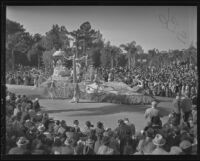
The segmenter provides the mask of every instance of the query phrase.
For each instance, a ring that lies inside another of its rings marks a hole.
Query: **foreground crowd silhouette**
[[[163,124],[160,118],[162,117],[157,107],[158,102],[153,101],[152,106],[145,111],[144,115],[144,119],[148,119],[147,125],[140,131],[136,131],[134,123],[129,122],[128,118],[118,120],[118,127],[113,129],[109,128],[105,129],[102,120],[99,121],[95,127],[90,121],[85,122],[85,126],[83,128],[79,127],[79,121],[75,120],[67,123],[63,120],[55,120],[49,117],[48,113],[42,111],[40,104],[38,99],[30,100],[26,95],[20,96],[6,90],[6,154],[30,154],[75,155],[144,155],[180,155],[197,154],[197,98],[195,97],[189,99],[187,91],[182,98],[178,93],[176,98],[173,102],[173,107],[167,122]]]

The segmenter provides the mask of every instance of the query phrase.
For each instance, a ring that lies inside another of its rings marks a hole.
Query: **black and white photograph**
[[[197,109],[198,83],[197,50],[197,6],[87,6],[31,6],[7,5],[6,9],[5,28],[5,109],[5,155],[59,155],[186,155],[197,155],[198,140],[197,135]]]

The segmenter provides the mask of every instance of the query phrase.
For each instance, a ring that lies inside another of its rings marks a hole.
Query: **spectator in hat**
[[[74,120],[73,122],[74,132],[79,133],[81,132],[79,125],[79,121],[78,120]]]
[[[25,154],[30,154],[30,150],[27,149],[27,146],[29,142],[25,137],[20,137],[16,144],[17,144],[17,147],[11,148],[8,153],[9,154],[18,155],[22,154],[20,155]]]
[[[131,138],[132,137],[131,134],[131,130],[129,126],[125,124],[123,120],[118,120],[118,126],[115,130],[116,133],[120,141],[120,154],[123,154],[124,144],[125,146],[125,141],[127,138]]]
[[[64,135],[67,130],[67,126],[65,121],[63,119],[60,124],[60,126],[58,130],[58,134],[62,136],[63,135]]]
[[[33,102],[33,108],[36,112],[40,110],[40,108],[39,99],[37,97]]]
[[[40,124],[38,127],[38,131],[41,133],[42,133],[46,130],[44,124]]]
[[[191,142],[187,140],[184,140],[180,142],[179,147],[182,149],[183,153],[181,154],[186,155],[190,155],[192,151],[192,146]]]
[[[145,154],[151,154],[156,147],[157,146],[152,143],[154,142],[152,142],[155,135],[154,129],[152,128],[148,128],[144,133],[145,137],[139,141],[137,149],[140,153]]]
[[[168,153],[168,152],[164,150],[163,146],[165,145],[166,141],[163,137],[162,135],[158,134],[157,134],[153,140],[153,144],[156,145],[155,151],[154,149],[153,152],[150,154],[157,155],[167,155]]]
[[[92,127],[94,127],[94,125],[92,125],[90,121],[86,121],[85,126],[82,132],[85,136],[87,136],[91,133],[92,129]]]
[[[61,121],[57,120],[55,122],[54,120],[54,125],[53,130],[54,128],[54,134],[56,134],[57,136],[58,132],[58,131],[60,127],[60,122]]]
[[[98,121],[100,122],[97,122],[97,127],[95,129],[96,137],[100,132],[102,136],[105,130],[102,122]]]
[[[155,101],[152,102],[152,107],[147,109],[146,110],[144,115],[146,120],[147,118],[148,122],[151,122],[152,120],[151,121],[152,117],[161,117],[161,116],[158,109],[156,109],[158,103]]]
[[[182,149],[180,147],[176,146],[172,146],[170,149],[169,155],[181,155],[182,153]]]
[[[173,110],[172,111],[174,115],[175,121],[175,122],[178,126],[180,124],[181,114],[181,99],[178,93],[175,99],[174,99],[172,103],[173,107]]]
[[[129,126],[131,130],[131,134],[132,136],[135,135],[135,125],[132,123],[130,123],[128,118],[125,118],[124,121],[125,124]]]
[[[187,91],[184,95],[183,99],[182,97],[181,105],[181,109],[183,113],[183,118],[184,122],[186,122],[189,126],[189,122],[188,121],[190,120],[188,120],[191,114],[192,110],[192,102],[190,98],[189,99],[189,94]]]
[[[108,136],[104,136],[102,140],[102,144],[99,148],[97,154],[100,155],[113,155],[114,153],[114,149],[110,148],[109,146],[110,138]]]

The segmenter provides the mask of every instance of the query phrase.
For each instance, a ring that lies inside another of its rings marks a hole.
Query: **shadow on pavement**
[[[125,112],[132,113],[136,112],[144,114],[146,109],[150,107],[149,105],[123,105],[115,104],[117,105],[112,105],[108,106],[108,105],[96,108],[97,107],[91,108],[92,107],[88,108],[71,109],[59,110],[44,110],[48,113],[54,113],[71,112],[79,112],[76,114],[70,114],[67,116],[87,116],[104,115],[108,115],[120,113]],[[158,107],[158,109],[163,117],[168,116],[170,112],[170,108],[164,107]],[[84,112],[85,113],[80,113],[80,112]],[[84,103],[86,103],[85,101]]]

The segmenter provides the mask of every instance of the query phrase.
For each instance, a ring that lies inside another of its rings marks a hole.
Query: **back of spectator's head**
[[[192,150],[192,146],[191,142],[187,140],[185,140],[181,141],[181,143],[179,145],[179,146],[182,150],[184,153],[189,154],[190,154]]]
[[[182,153],[182,149],[180,147],[176,146],[172,146],[170,149],[170,150],[169,154],[172,155],[181,155]]]
[[[119,121],[118,119],[118,124],[120,125],[124,124],[124,122],[121,118]]]
[[[103,123],[99,121],[97,123],[97,127],[100,128],[104,127],[103,126]]]
[[[88,127],[94,127],[94,125],[92,125],[90,121],[86,121],[85,125]]]
[[[148,128],[145,132],[145,136],[147,137],[154,138],[155,136],[154,132],[155,134],[155,132],[153,128]]]
[[[66,126],[66,121],[64,120],[62,120],[60,124],[62,126]]]
[[[124,123],[127,123],[125,124],[129,123],[129,119],[127,118],[125,118],[124,121]]]
[[[73,123],[74,125],[78,126],[79,125],[79,121],[78,120],[74,120]]]
[[[154,145],[159,146],[164,146],[166,142],[166,141],[162,135],[160,134],[156,134],[155,138],[153,140]]]
[[[160,119],[158,116],[155,116],[151,118],[151,120],[152,124],[157,125],[159,125],[161,120]]]
[[[24,137],[20,137],[16,144],[17,144],[18,147],[22,147],[26,146],[29,142],[29,140],[28,139]]]
[[[151,105],[153,106],[151,107],[156,107],[158,103],[158,102],[154,100],[155,101],[152,101]]]
[[[60,125],[60,121],[58,120],[56,120],[55,123],[56,125]]]

